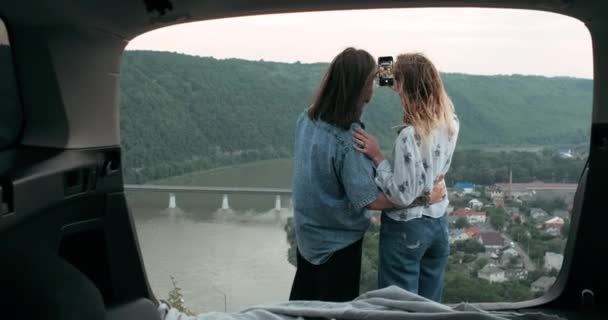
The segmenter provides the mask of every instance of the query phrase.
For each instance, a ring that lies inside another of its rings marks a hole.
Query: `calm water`
[[[185,305],[196,312],[223,311],[225,302],[228,311],[237,311],[252,305],[287,300],[295,269],[287,260],[288,246],[283,228],[286,218],[291,215],[291,209],[284,208],[278,212],[274,210],[274,196],[230,196],[230,205],[233,210],[218,210],[221,204],[221,195],[177,195],[178,210],[167,210],[169,195],[162,193],[129,193],[128,198],[135,219],[137,231],[149,281],[157,298],[166,299],[172,287],[170,276],[174,277],[184,296]],[[244,166],[162,181],[156,183],[190,185],[228,186],[289,187],[291,170],[287,161],[270,161]],[[283,199],[283,207],[289,207],[289,199]]]

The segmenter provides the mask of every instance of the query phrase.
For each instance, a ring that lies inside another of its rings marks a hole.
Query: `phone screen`
[[[394,82],[393,71],[393,57],[378,57],[378,77],[380,86],[392,86]]]

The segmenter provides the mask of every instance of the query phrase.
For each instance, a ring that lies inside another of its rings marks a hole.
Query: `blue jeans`
[[[379,288],[395,285],[411,292],[435,301],[441,302],[444,284],[444,276],[449,254],[448,224],[446,215],[440,218],[432,218],[425,216],[404,222],[394,220],[382,213],[378,274],[378,284]]]

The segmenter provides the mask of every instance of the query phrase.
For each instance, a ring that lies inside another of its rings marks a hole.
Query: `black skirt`
[[[334,253],[329,260],[320,265],[316,265],[312,264],[302,257],[298,249],[297,254],[297,269],[291,291],[290,300],[312,300],[338,302],[350,301],[359,296],[359,289],[361,268],[362,250],[362,238],[356,242]]]

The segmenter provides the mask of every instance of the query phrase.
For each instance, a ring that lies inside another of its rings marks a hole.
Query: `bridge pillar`
[[[222,204],[221,209],[226,210],[230,209],[229,205],[228,196],[227,194],[224,194],[222,198]]]
[[[169,196],[169,203],[168,207],[169,209],[173,209],[177,208],[176,201],[176,197],[174,193],[170,193]]]
[[[277,211],[280,211],[281,209],[281,197],[280,195],[276,195],[275,202],[275,208],[273,208]]]

